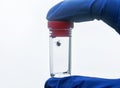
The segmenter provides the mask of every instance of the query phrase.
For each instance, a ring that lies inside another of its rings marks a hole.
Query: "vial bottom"
[[[63,72],[53,73],[50,74],[51,77],[55,77],[59,78],[68,76],[72,75],[70,73],[66,71],[67,72]]]

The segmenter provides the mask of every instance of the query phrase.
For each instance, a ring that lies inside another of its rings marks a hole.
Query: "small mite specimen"
[[[61,45],[60,41],[57,41],[56,44],[57,46],[61,46]]]

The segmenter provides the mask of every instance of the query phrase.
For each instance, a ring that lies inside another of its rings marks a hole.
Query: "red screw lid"
[[[64,21],[48,21],[48,28],[50,28],[50,30],[55,30],[53,29],[57,30],[55,29],[64,30],[68,29],[73,28],[73,23],[72,22]]]
[[[62,37],[69,36],[70,35],[70,31],[73,27],[73,23],[72,22],[64,21],[48,21],[48,28],[50,29],[51,33],[51,35],[49,36],[54,37]]]

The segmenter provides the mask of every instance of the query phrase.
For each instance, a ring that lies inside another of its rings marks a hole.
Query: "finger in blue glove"
[[[100,20],[100,19],[102,20],[110,26],[113,27],[120,35],[120,0],[65,0],[59,3],[49,10],[48,15],[47,13],[47,18],[50,22],[51,20],[54,21],[66,21],[79,22],[90,21],[96,19]]]
[[[68,76],[70,77],[58,78],[52,78],[48,79],[48,80],[45,85],[45,88],[120,88],[120,79],[110,79],[98,78],[92,77],[78,76]]]

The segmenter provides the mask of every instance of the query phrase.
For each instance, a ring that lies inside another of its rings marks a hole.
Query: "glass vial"
[[[73,26],[73,24],[71,22],[51,21],[49,23],[48,21],[48,26],[50,30],[50,38],[49,42],[50,56],[50,76],[53,77],[61,77],[70,76],[71,74],[71,30]]]

